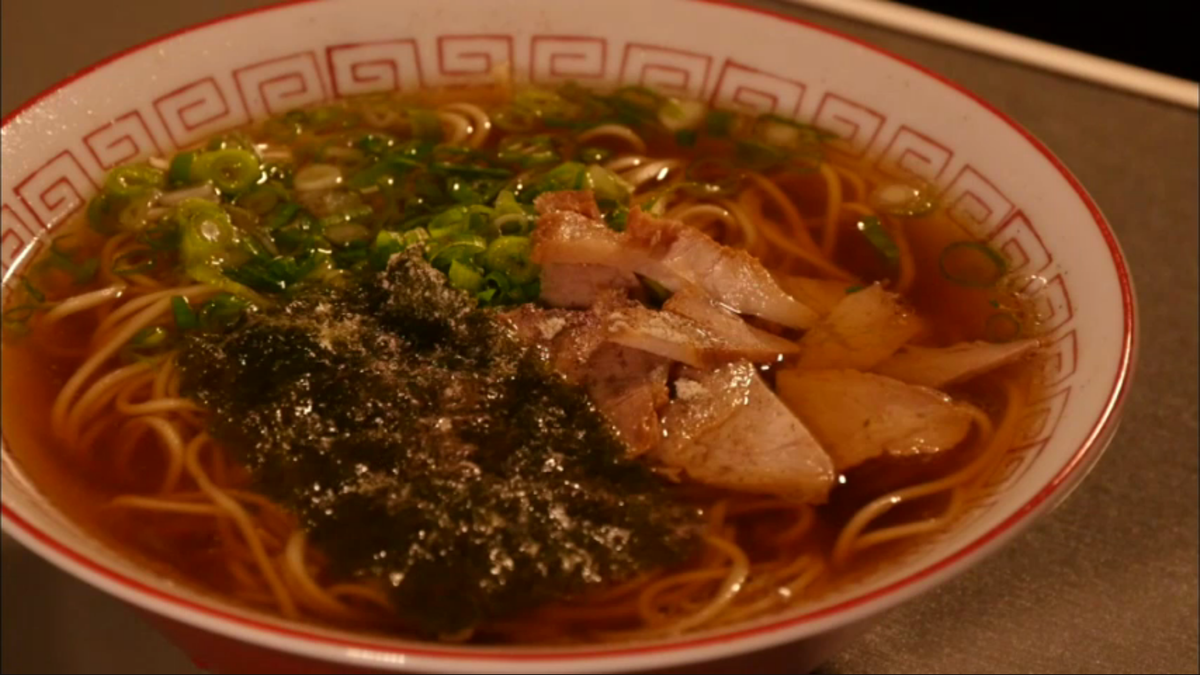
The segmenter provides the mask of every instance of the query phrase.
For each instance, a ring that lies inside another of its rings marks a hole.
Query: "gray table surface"
[[[1074,498],[1007,549],[961,578],[897,610],[823,669],[826,673],[1125,672],[1197,673],[1198,669],[1198,549],[1197,334],[1198,114],[875,27],[785,5],[760,3],[860,37],[915,60],[973,89],[1028,127],[1062,157],[1092,193],[1115,227],[1135,276],[1142,320],[1140,364],[1124,423],[1107,455]],[[195,672],[187,660],[121,605],[54,570],[17,546],[4,544],[1,665],[4,673]],[[46,86],[112,52],[173,29],[244,8],[269,4],[260,0],[165,2],[158,0],[4,0],[2,7],[2,109],[5,114]]]

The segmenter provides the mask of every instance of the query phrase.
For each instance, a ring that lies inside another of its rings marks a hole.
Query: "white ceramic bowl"
[[[148,612],[202,663],[226,670],[317,670],[317,661],[367,669],[477,672],[660,669],[727,658],[786,644],[793,672],[814,666],[863,621],[950,578],[995,550],[1064,498],[1094,464],[1114,432],[1134,360],[1135,306],[1128,271],[1112,232],[1086,192],[1045,146],[989,104],[934,73],[861,42],[794,19],[717,2],[616,0],[602,2],[450,0],[436,2],[353,0],[345,2],[304,2],[229,17],[133,48],[62,82],[3,120],[2,248],[6,281],[39,247],[39,237],[85,204],[108,167],[141,155],[164,152],[253,118],[340,95],[486,80],[494,65],[509,61],[517,76],[540,84],[567,81],[644,84],[747,109],[793,115],[839,134],[841,150],[898,176],[910,174],[937,184],[952,217],[1008,256],[1016,273],[1023,275],[1050,331],[1050,354],[1038,392],[990,497],[974,504],[965,521],[881,574],[824,602],[755,623],[648,645],[559,649],[455,647],[375,638],[288,621],[224,603],[135,567],[75,526],[27,480],[5,446],[2,490],[4,531],[66,571]],[[6,417],[21,403],[5,399]]]

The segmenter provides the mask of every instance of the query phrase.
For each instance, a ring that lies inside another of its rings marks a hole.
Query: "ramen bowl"
[[[221,19],[132,48],[57,84],[4,119],[0,238],[6,295],[24,264],[48,243],[46,234],[84,207],[110,168],[135,158],[165,154],[254,119],[341,96],[487,83],[504,63],[518,82],[640,85],[734,109],[796,118],[837,135],[831,148],[887,176],[933,184],[949,218],[999,252],[1041,322],[1045,352],[1013,445],[953,526],[829,596],[747,623],[649,642],[558,647],[442,645],[293,622],[219,599],[119,553],[60,510],[61,497],[29,477],[35,472],[11,451],[28,437],[9,421],[21,419],[21,400],[5,397],[3,530],[54,565],[143,611],[203,667],[236,672],[314,672],[322,670],[473,672],[645,671],[709,666],[719,660],[754,668],[751,654],[782,656],[792,671],[814,668],[881,612],[942,584],[992,553],[1058,504],[1084,478],[1113,436],[1133,368],[1136,331],[1134,298],[1126,265],[1113,234],[1091,198],[1053,153],[1011,119],[953,82],[862,42],[792,18],[726,3],[701,1],[571,3],[531,0],[517,4],[454,0],[432,3],[350,0],[288,4]]]

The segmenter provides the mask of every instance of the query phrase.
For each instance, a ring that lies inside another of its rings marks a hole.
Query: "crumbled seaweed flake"
[[[417,255],[398,255],[385,272],[347,290],[311,293],[260,315],[229,335],[193,335],[180,358],[185,390],[211,410],[211,432],[251,469],[259,489],[292,509],[339,574],[388,579],[401,619],[432,634],[452,632],[683,560],[694,552],[700,523],[694,511],[671,500],[650,470],[624,457],[624,448],[583,392],[550,372],[538,353],[520,344],[488,311],[477,308],[468,296],[452,289]]]

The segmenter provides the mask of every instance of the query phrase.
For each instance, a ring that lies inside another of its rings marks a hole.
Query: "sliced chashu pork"
[[[629,445],[631,455],[639,455],[651,449],[661,441],[662,435],[659,412],[668,403],[669,395],[667,385],[670,361],[656,355],[612,343],[604,343],[590,356],[585,385],[595,405],[617,430],[622,439]]]
[[[698,290],[688,288],[679,292],[659,311],[631,301],[618,299],[610,295],[598,302],[592,311],[603,318],[609,325],[609,339],[623,345],[651,352],[694,367],[709,367],[737,360],[745,360],[762,363],[775,361],[782,355],[795,353],[799,349],[795,343],[750,326],[739,317],[723,309]]]
[[[699,231],[680,222],[656,219],[635,209],[629,214],[627,232],[619,233],[608,228],[600,219],[590,192],[558,192],[539,196],[535,201],[540,217],[533,236],[532,261],[544,267],[554,265],[585,265],[610,267],[623,272],[612,277],[615,286],[629,283],[632,275],[637,274],[654,281],[673,292],[687,286],[696,286],[734,312],[757,316],[785,326],[806,329],[816,321],[817,314],[782,290],[763,266],[749,254],[722,245]],[[582,295],[556,286],[565,279],[556,270],[549,280],[542,279],[543,298],[548,302],[573,302]]]
[[[581,253],[589,259],[606,259],[615,254],[621,243],[621,236],[603,224],[598,206],[590,193],[578,191],[557,191],[543,194],[536,198],[535,205],[540,214],[538,232],[534,236],[535,246],[532,259],[541,265],[541,299],[552,307],[585,308],[592,306],[606,289],[633,293],[642,285],[632,271],[613,265],[575,261],[572,256]]]
[[[676,396],[663,414],[662,423],[665,435],[661,444],[651,451],[651,456],[667,466],[682,470],[692,479],[703,484],[740,491],[774,495],[811,503],[823,503],[826,499],[835,479],[833,464],[815,438],[759,377],[755,366],[747,362],[736,362],[708,371],[687,370],[674,384]]]
[[[781,325],[796,328],[809,328],[818,318],[815,312],[782,290],[764,266],[747,252],[722,245],[704,233],[679,221],[653,218],[634,208],[627,219],[627,238],[633,248],[648,252],[650,263],[636,271],[675,292],[687,285],[697,286],[723,305],[740,314],[756,316]]]
[[[588,308],[595,304],[605,292],[616,290],[631,295],[637,295],[643,287],[634,274],[625,270],[604,265],[588,264],[549,263],[541,267],[540,277],[541,287],[541,300],[552,307],[582,309]]]
[[[907,457],[933,454],[954,448],[965,439],[971,428],[973,413],[966,405],[953,402],[946,394],[930,388],[911,385],[881,375],[850,370],[807,370],[791,369],[778,372],[776,379],[779,396],[808,427],[829,454],[838,471],[845,471],[880,456]]]
[[[1034,338],[1005,343],[970,342],[939,348],[906,346],[874,368],[874,372],[912,384],[940,388],[969,380],[984,373],[1015,362],[1033,353],[1039,347],[1039,341]]]
[[[635,452],[642,452],[658,440],[657,412],[666,402],[667,368],[672,361],[699,368],[709,368],[734,361],[773,362],[797,349],[794,343],[748,325],[741,318],[724,310],[698,291],[685,289],[667,303],[673,311],[656,311],[610,292],[603,295],[591,310],[540,309],[526,305],[503,315],[525,342],[546,348],[551,365],[571,381],[586,387],[597,405]]]
[[[803,336],[799,343],[801,350],[795,366],[806,369],[845,369],[870,370],[891,356],[924,328],[919,318],[905,306],[898,295],[884,290],[880,285],[876,284],[847,295],[816,325]]]
[[[653,447],[662,438],[659,411],[668,402],[667,378],[670,361],[660,356],[610,342],[608,326],[595,313],[553,309],[547,310],[525,305],[503,315],[524,342],[542,347],[547,351],[551,365],[569,381],[584,387],[596,407],[606,418],[629,448],[631,455],[641,454]]]
[[[782,355],[789,355],[798,352],[799,348],[795,342],[752,326],[736,314],[721,305],[704,292],[693,286],[687,286],[674,293],[663,306],[663,312],[688,318],[705,329],[713,338],[724,344],[726,350],[742,359],[758,362],[768,362]]]

